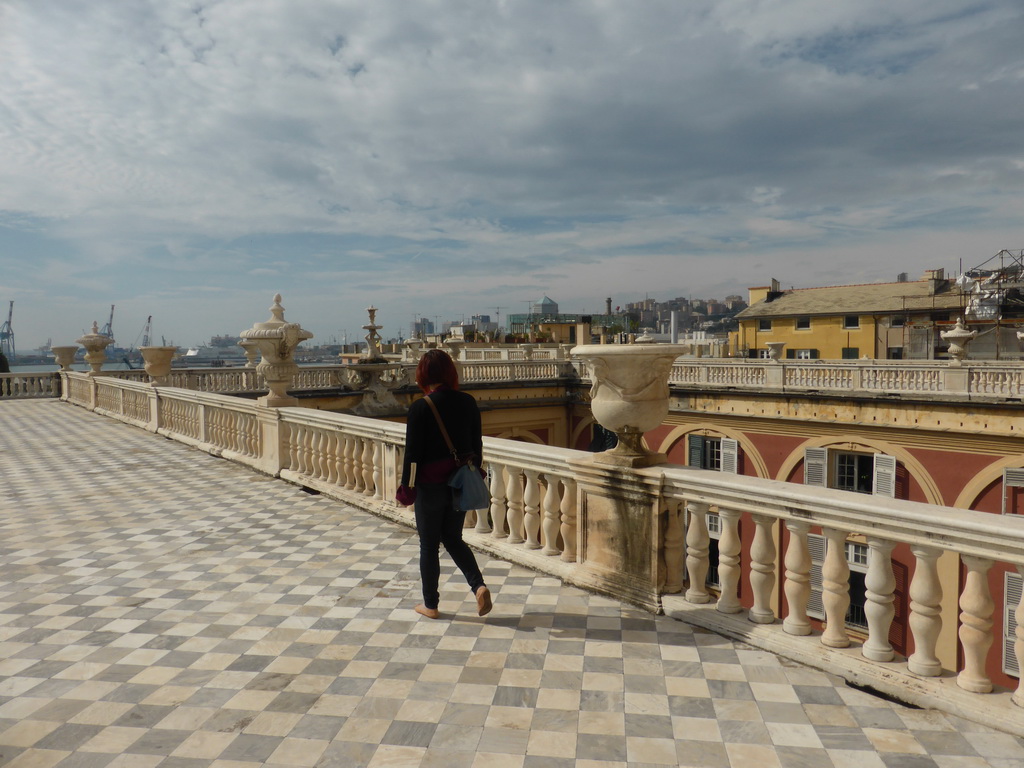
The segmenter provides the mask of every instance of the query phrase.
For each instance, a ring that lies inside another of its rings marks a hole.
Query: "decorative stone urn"
[[[242,348],[246,358],[246,368],[256,368],[260,354],[258,346],[252,340],[241,340],[238,345]]]
[[[288,395],[287,391],[298,368],[294,360],[294,350],[300,342],[312,338],[314,334],[302,328],[298,323],[287,323],[284,318],[284,309],[281,304],[281,294],[275,294],[274,303],[270,309],[272,315],[269,320],[261,323],[255,323],[253,327],[240,333],[242,340],[254,342],[261,354],[262,360],[257,366],[257,371],[263,378],[270,390],[269,394],[258,399],[259,404],[269,407],[280,407],[296,405],[297,399]]]
[[[61,371],[67,371],[71,370],[70,366],[73,364],[75,356],[78,350],[78,346],[56,346],[51,348],[55,361],[60,367]]]
[[[633,468],[650,466],[666,462],[667,456],[649,451],[642,443],[643,434],[661,424],[669,412],[669,396],[668,375],[675,360],[683,351],[683,345],[648,343],[637,345],[582,345],[574,348],[573,355],[583,359],[590,365],[593,379],[591,391],[591,406],[595,419],[603,426],[616,434],[619,442],[615,448],[595,455],[594,461]]]
[[[177,352],[177,348],[173,346],[145,346],[138,348],[143,357],[145,371],[151,377],[151,386],[165,386],[170,373],[172,360]]]
[[[453,360],[457,363],[460,361],[461,352],[465,342],[449,338],[444,341],[443,345],[448,351]]]
[[[422,355],[421,348],[424,342],[420,339],[413,338],[405,340],[404,344],[407,350],[407,359],[411,362],[418,363]]]
[[[91,369],[87,374],[93,376],[100,375],[102,366],[106,359],[105,348],[114,342],[113,338],[99,333],[98,323],[94,321],[91,333],[82,336],[75,341],[86,349],[85,361],[90,365]]]
[[[963,317],[957,319],[956,325],[952,330],[939,332],[942,339],[949,342],[948,352],[950,360],[949,365],[952,367],[960,367],[966,356],[966,349],[968,345],[977,335],[977,331],[968,331],[965,326]]]
[[[767,342],[766,346],[768,350],[768,357],[771,362],[778,363],[781,359],[782,351],[786,343],[787,342]]]
[[[394,395],[394,390],[408,383],[411,372],[404,369],[400,363],[390,363],[383,356],[381,349],[381,341],[378,331],[382,327],[375,322],[377,308],[372,306],[367,309],[370,320],[363,328],[368,331],[366,338],[367,348],[365,356],[355,363],[345,366],[345,378],[349,386],[364,393],[360,402],[351,412],[356,415],[373,417],[402,411],[402,407]],[[415,340],[418,346],[420,340]]]
[[[537,345],[533,343],[522,343],[518,345],[520,349],[523,353],[523,359],[528,361],[533,359],[533,353],[537,347]]]

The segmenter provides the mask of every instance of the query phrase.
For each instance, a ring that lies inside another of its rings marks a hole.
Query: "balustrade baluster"
[[[356,478],[354,453],[356,448],[355,443],[355,438],[350,435],[345,435],[344,440],[345,444],[344,449],[344,463],[345,485],[346,490],[354,490],[356,487]]]
[[[865,613],[869,629],[868,638],[861,649],[864,657],[874,661],[884,662],[893,661],[895,653],[888,639],[892,621],[895,614],[894,593],[896,582],[893,572],[891,555],[895,546],[893,542],[872,537],[868,539],[869,553],[868,569],[865,580],[866,596]]]
[[[738,592],[741,574],[740,563],[741,542],[739,532],[740,511],[720,508],[718,513],[722,523],[722,530],[719,542],[719,561],[718,570],[720,589],[720,596],[715,608],[720,612],[732,614],[742,611],[742,605],[738,598]]]
[[[783,622],[783,629],[788,635],[805,636],[811,634],[812,628],[806,612],[811,591],[810,580],[810,572],[812,561],[808,545],[809,522],[790,520],[786,524],[790,537],[785,557],[785,578],[784,589],[789,609]]]
[[[317,464],[318,478],[326,481],[330,476],[330,441],[331,437],[329,429],[318,428],[319,438],[317,448]]]
[[[710,539],[706,521],[709,505],[698,502],[687,502],[686,507],[689,517],[686,537],[686,562],[689,584],[684,598],[690,603],[703,604],[710,602],[711,598],[705,586],[709,564],[708,556]]]
[[[289,425],[287,441],[289,460],[289,468],[293,471],[299,472],[301,467],[300,458],[300,437],[301,427],[293,424]]]
[[[505,494],[505,484],[504,467],[491,461],[490,466],[490,474],[491,514],[492,528],[492,535],[496,538],[504,538],[508,535],[506,531],[506,520],[507,512]]]
[[[992,564],[992,560],[962,554],[961,559],[967,571],[960,600],[960,624],[959,635],[963,656],[963,667],[957,677],[957,684],[966,690],[976,693],[987,693],[992,691],[992,683],[985,673],[985,662],[993,640],[992,630],[994,605],[989,588],[987,575]]]
[[[372,461],[373,469],[372,473],[373,491],[373,497],[376,499],[383,499],[383,459],[384,453],[382,441],[377,440],[371,440],[372,446]]]
[[[353,440],[353,472],[354,488],[355,492],[362,494],[365,490],[365,480],[363,460],[363,454],[364,448],[362,439],[356,436]]]
[[[1014,649],[1014,653],[1017,663],[1018,670],[1024,670],[1024,590],[1022,596],[1015,610],[1015,619],[1016,623]],[[1024,688],[1020,685],[1024,679],[1022,675],[1018,681],[1018,685],[1011,698],[1016,706],[1024,707]],[[1019,575],[1024,579],[1024,565],[1018,565],[1016,569]]]
[[[508,539],[510,543],[516,544],[523,543],[524,501],[524,491],[519,470],[512,467],[506,467],[507,481],[506,485],[507,517],[509,532]]]
[[[666,498],[663,503],[664,526],[663,543],[661,550],[661,564],[665,578],[661,589],[664,594],[677,594],[682,592],[683,584],[684,552],[684,529],[683,522],[684,514],[681,502],[674,499]]]
[[[540,493],[539,477],[538,472],[531,470],[525,470],[526,484],[523,498],[524,508],[524,525],[526,536],[526,548],[531,549],[540,549],[539,533],[541,520],[539,515]]]
[[[567,562],[575,562],[577,558],[577,513],[576,482],[570,478],[562,478],[563,490],[560,507],[560,513],[561,523],[560,528],[563,544],[561,559]]]
[[[318,477],[320,456],[320,440],[323,432],[318,428],[309,427],[309,438],[307,444],[307,459],[306,474],[314,478]]]
[[[755,623],[771,624],[776,618],[771,606],[771,596],[775,581],[775,548],[772,528],[775,518],[762,515],[751,515],[755,526],[754,540],[751,547],[751,564],[750,581],[752,590],[753,604],[748,615],[749,619]]]
[[[361,461],[362,465],[362,486],[361,490],[365,495],[372,496],[374,493],[374,475],[373,452],[373,440],[364,437]]]
[[[942,625],[941,603],[943,594],[937,568],[937,560],[942,550],[921,546],[913,546],[912,551],[916,560],[915,571],[910,586],[910,615],[909,622],[914,641],[915,650],[908,660],[908,670],[915,674],[928,677],[941,675],[942,667],[936,655],[937,642]]]
[[[827,540],[826,554],[822,569],[823,588],[822,597],[826,618],[826,626],[820,642],[835,649],[849,647],[850,639],[846,629],[846,615],[850,606],[849,587],[849,576],[850,572],[845,552],[846,532],[823,528],[823,533]]]
[[[542,502],[542,518],[543,554],[550,556],[556,556],[561,554],[558,544],[558,539],[560,528],[560,510],[559,479],[550,473],[545,475],[546,488]]]
[[[339,442],[338,434],[335,430],[331,430],[325,433],[326,438],[326,444],[324,447],[324,457],[326,466],[325,479],[330,484],[335,486],[338,482],[338,457],[337,453]]]

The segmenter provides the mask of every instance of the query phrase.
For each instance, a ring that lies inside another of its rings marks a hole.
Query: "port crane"
[[[0,327],[0,353],[2,353],[7,357],[9,362],[13,363],[16,355],[14,332],[12,327],[13,309],[14,300],[11,300],[9,304],[9,312],[6,321]]]
[[[114,337],[112,329],[112,324],[114,313],[115,305],[111,305],[110,315],[108,321],[99,332],[99,334],[111,339],[115,338]]]

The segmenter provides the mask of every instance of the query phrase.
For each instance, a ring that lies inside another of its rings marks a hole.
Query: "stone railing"
[[[670,384],[674,386],[721,386],[769,391],[778,390],[794,392],[807,391],[845,393],[855,392],[892,395],[924,396],[945,395],[954,397],[973,396],[1016,398],[1024,395],[1024,366],[1019,363],[969,361],[958,367],[951,366],[945,361],[800,361],[788,360],[775,363],[762,360],[703,359],[695,360],[681,358],[677,360],[670,375]]]
[[[42,373],[10,373],[0,374],[0,400],[7,399],[18,399],[58,397],[60,393],[60,379],[56,372],[46,372]]]
[[[969,361],[955,368],[942,361],[770,361],[738,359],[678,358],[669,375],[669,385],[676,387],[723,387],[740,390],[861,394],[998,398],[1024,398],[1024,365],[1018,363]],[[460,360],[463,381],[467,384],[559,380],[576,377],[591,378],[585,362],[557,357],[561,350],[552,349],[550,359],[538,359],[540,350],[534,350],[533,359]],[[172,369],[168,385],[193,391],[232,394],[265,392],[267,388],[255,369],[245,368]],[[0,398],[55,397],[60,395],[58,371],[35,374],[0,374]],[[331,390],[350,386],[346,365],[300,366],[292,388],[296,391]],[[149,381],[143,370],[103,372],[105,376],[138,381]],[[405,363],[406,370],[411,382],[413,364]],[[520,350],[494,350],[508,356]],[[482,349],[473,351],[484,354],[492,350]]]
[[[595,463],[590,453],[485,437],[484,448],[492,503],[469,518],[466,538],[474,546],[586,588],[604,592],[798,660],[907,701],[952,712],[1024,736],[1024,693],[994,690],[985,668],[1000,646],[993,633],[995,606],[986,576],[996,563],[1024,574],[1024,519],[673,466],[632,470]],[[72,373],[67,390],[70,401],[324,493],[406,525],[413,525],[412,512],[393,503],[401,468],[405,427],[397,423],[299,408],[266,408],[248,400]],[[867,577],[867,636],[861,641],[844,625],[851,587],[844,545],[850,534],[862,537],[870,551]],[[896,655],[888,639],[894,612],[893,549],[910,549],[915,562],[909,588],[909,622],[914,651],[907,660]],[[807,538],[813,527],[831,543],[822,567],[825,631],[818,631],[807,619],[811,564]],[[711,560],[706,515],[711,511],[720,519],[717,591],[705,586]],[[1024,668],[1024,605],[1017,605],[1016,661]],[[936,648],[942,635],[948,645],[951,627],[959,627],[954,650]],[[962,658],[962,664],[943,664],[939,658]]]

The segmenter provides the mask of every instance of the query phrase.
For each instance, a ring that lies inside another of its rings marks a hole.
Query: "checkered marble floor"
[[[423,620],[411,610],[419,598],[415,532],[169,441],[56,401],[0,402],[0,765],[38,768],[328,766],[410,766],[516,768],[683,766],[785,768],[1018,768],[1024,764],[1023,741],[939,713],[905,708],[845,686],[840,680],[743,645],[575,588],[498,560],[480,558],[495,599],[494,613],[481,620],[462,577],[449,564],[442,576],[442,621]]]

